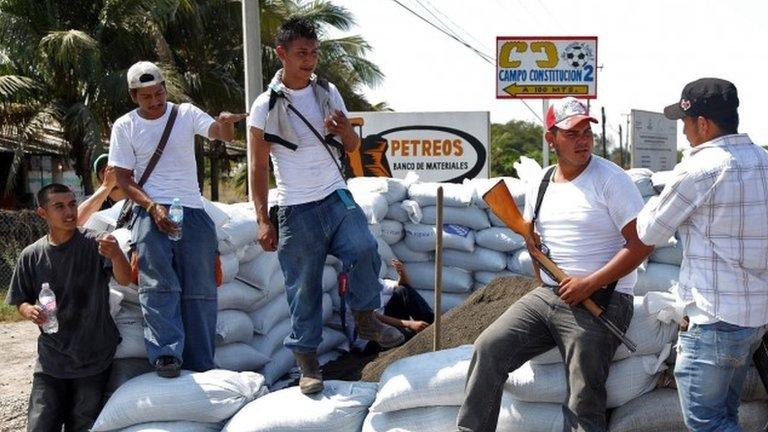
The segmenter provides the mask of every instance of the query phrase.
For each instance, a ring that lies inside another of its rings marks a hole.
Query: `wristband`
[[[146,210],[147,212],[147,213],[151,215],[152,213],[153,208],[157,206],[157,203],[153,201],[147,206]]]

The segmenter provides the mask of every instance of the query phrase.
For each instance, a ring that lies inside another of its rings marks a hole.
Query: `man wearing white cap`
[[[635,269],[651,249],[640,242],[635,231],[635,217],[644,205],[641,195],[631,180],[620,167],[592,153],[594,143],[591,123],[597,123],[580,101],[569,97],[552,103],[547,113],[545,138],[556,155],[559,163],[542,171],[541,181],[531,185],[526,197],[524,218],[532,223],[538,241],[548,247],[552,259],[569,276],[559,284],[543,273],[537,276],[543,284],[516,302],[478,337],[466,384],[464,402],[460,410],[457,425],[459,431],[496,431],[503,387],[509,374],[531,358],[557,347],[564,359],[569,392],[563,403],[563,431],[606,431],[606,381],[610,364],[620,341],[579,304],[589,297],[605,309],[604,316],[625,332],[633,313],[632,291],[636,280]]]
[[[192,104],[184,103],[177,105],[167,102],[165,80],[159,68],[151,62],[142,61],[132,65],[127,74],[130,97],[138,108],[120,117],[112,127],[108,165],[115,167],[118,184],[133,202],[132,239],[138,253],[139,271],[139,298],[146,323],[145,340],[148,357],[161,377],[174,377],[179,375],[180,368],[203,372],[214,367],[214,343],[217,314],[215,272],[217,241],[214,225],[204,209],[196,175],[194,136],[199,135],[212,140],[231,141],[234,136],[234,123],[245,118],[245,114],[222,113],[215,119]],[[183,220],[180,227],[169,219],[168,207],[176,199],[183,205]],[[169,132],[164,149],[154,167],[148,165],[168,127]],[[133,179],[141,179],[147,169],[151,172],[142,187]]]

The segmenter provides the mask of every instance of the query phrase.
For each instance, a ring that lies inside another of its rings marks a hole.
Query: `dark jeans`
[[[465,389],[465,399],[459,413],[457,424],[459,431],[492,432],[496,430],[503,388],[509,374],[531,358],[557,346],[565,361],[568,396],[563,408],[565,422],[563,431],[584,431],[593,432],[606,430],[606,393],[605,386],[610,364],[620,341],[606,329],[584,307],[571,308],[556,295],[552,287],[538,287],[518,300],[481,334],[476,341]],[[626,330],[633,314],[632,296],[615,292],[604,315],[622,330]]]
[[[109,376],[109,369],[99,374],[84,378],[66,379],[58,378],[39,372],[34,373],[32,388],[29,401],[27,432],[61,432],[63,424],[65,432],[84,432],[90,430],[99,414],[102,407],[103,391]]]
[[[391,297],[385,306],[384,311],[384,315],[403,320],[412,320],[423,321],[432,324],[434,321],[434,313],[432,309],[423,297],[413,288],[406,283],[395,288]],[[406,337],[407,341],[416,334],[411,330],[407,329],[398,328]]]

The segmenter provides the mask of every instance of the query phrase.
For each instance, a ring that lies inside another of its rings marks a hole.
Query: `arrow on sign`
[[[587,85],[518,85],[516,82],[502,89],[512,96],[529,95],[571,95],[588,94],[589,89]]]

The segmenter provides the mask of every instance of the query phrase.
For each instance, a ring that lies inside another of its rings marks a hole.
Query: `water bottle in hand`
[[[170,220],[175,223],[176,227],[175,233],[169,234],[169,238],[174,241],[179,241],[182,237],[182,228],[183,224],[184,210],[179,198],[174,198],[172,205],[170,207],[168,215]]]
[[[58,332],[59,329],[57,317],[57,304],[54,292],[50,288],[47,282],[42,284],[42,288],[40,292],[38,301],[43,311],[45,317],[45,321],[41,326],[42,330],[46,333],[50,334]]]

